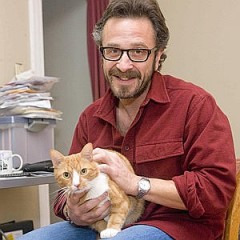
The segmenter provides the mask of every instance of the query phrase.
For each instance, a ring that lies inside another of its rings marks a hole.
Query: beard
[[[155,61],[152,65],[151,69],[143,76],[142,75],[138,70],[129,70],[125,72],[121,72],[117,67],[114,67],[107,72],[104,69],[104,74],[105,78],[109,85],[115,97],[119,98],[120,99],[127,99],[136,98],[143,94],[145,91],[149,86],[151,82],[152,76],[154,71]],[[113,78],[127,79],[131,80],[131,79],[135,78],[137,82],[133,90],[132,88],[131,90],[130,86],[122,85],[118,87],[115,86]]]

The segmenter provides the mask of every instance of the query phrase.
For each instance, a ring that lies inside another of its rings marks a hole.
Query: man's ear
[[[159,70],[157,71],[159,71],[162,65],[162,64],[166,58],[167,57],[165,53],[164,54],[164,49],[160,49],[157,51],[156,58],[156,62],[154,68],[155,71]]]
[[[159,49],[156,54],[156,58],[155,56],[156,61],[155,64],[154,69],[156,72],[159,68],[159,66],[161,59],[162,53],[163,55],[164,50],[160,49]]]

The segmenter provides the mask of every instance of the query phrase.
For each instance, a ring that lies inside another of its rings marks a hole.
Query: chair
[[[240,217],[240,159],[238,159],[237,162],[237,174],[236,178],[237,180],[237,184],[235,192],[232,200],[229,207],[227,216],[225,229],[224,236],[223,240],[238,240],[239,238]]]

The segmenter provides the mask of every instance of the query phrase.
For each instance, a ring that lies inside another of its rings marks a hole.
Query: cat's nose
[[[74,183],[74,188],[78,189],[80,185],[79,183],[75,184]]]
[[[73,190],[71,191],[75,191],[78,190],[79,184],[76,184],[72,185],[71,189]]]

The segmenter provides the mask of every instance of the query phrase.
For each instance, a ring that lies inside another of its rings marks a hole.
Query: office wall
[[[8,82],[14,77],[15,73],[15,63],[22,63],[22,70],[28,70],[30,66],[30,41],[29,36],[28,13],[28,0],[0,0],[0,85]]]
[[[11,80],[15,73],[15,63],[22,63],[22,70],[28,70],[30,66],[30,46],[29,31],[28,8],[28,0],[0,0],[0,85],[7,83]],[[16,188],[0,190],[0,223],[14,220],[19,221],[28,219],[34,221],[35,227],[39,227],[39,211],[37,208],[38,204],[38,194],[37,187],[26,187],[24,188]]]
[[[86,16],[87,0],[43,0],[43,12],[44,34],[45,73],[46,75],[55,76],[60,78],[60,82],[56,84],[52,92],[52,96],[54,97],[54,107],[61,110],[63,113],[63,120],[58,122],[55,134],[55,138],[56,148],[67,154],[69,150],[74,130],[76,124],[80,113],[86,106],[92,102],[92,98],[87,55],[86,24]]]
[[[240,157],[240,91],[239,70],[240,42],[240,32],[238,27],[240,20],[240,1],[228,0],[204,0],[198,1],[184,0],[178,1],[158,0],[166,19],[170,32],[170,41],[167,50],[168,57],[164,65],[163,72],[168,73],[192,82],[208,90],[215,98],[221,108],[228,117],[232,127],[236,151],[236,155]]]

